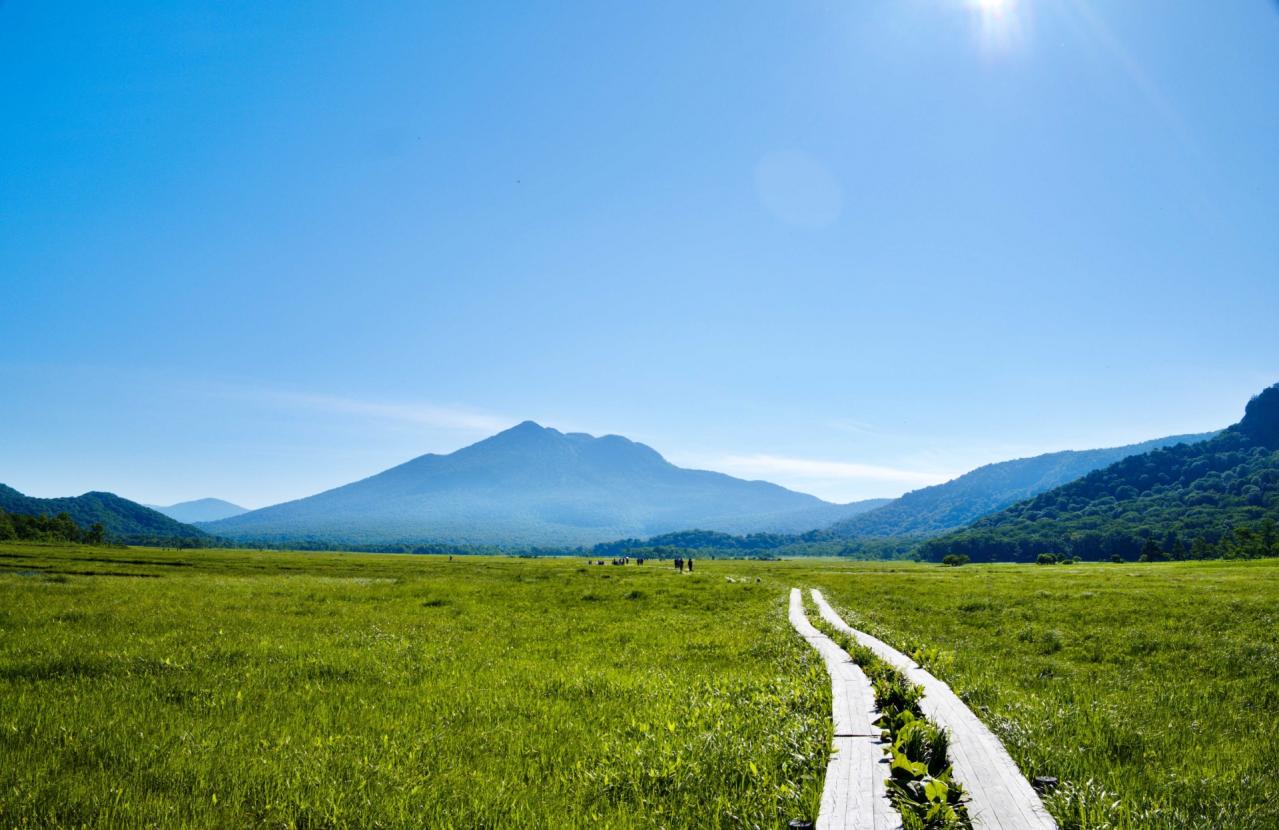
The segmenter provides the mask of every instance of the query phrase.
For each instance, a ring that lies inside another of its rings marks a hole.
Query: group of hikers
[[[690,574],[693,570],[693,558],[676,557],[674,561],[675,568],[682,573],[686,569]],[[614,558],[609,564],[616,566],[622,566],[627,565],[633,562],[637,565],[642,565],[647,561],[643,558],[637,558],[633,559],[627,555],[622,557]],[[602,559],[587,559],[588,565],[597,566],[602,566],[606,564],[606,560]]]

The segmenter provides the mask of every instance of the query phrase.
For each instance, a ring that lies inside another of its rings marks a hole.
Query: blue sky
[[[0,481],[41,497],[103,489],[152,503],[215,495],[255,507],[348,482],[424,452],[447,452],[528,417],[565,430],[620,433],[651,444],[678,463],[769,479],[836,500],[896,494],[994,460],[1214,428],[1236,421],[1248,396],[1279,378],[1279,6],[1266,0],[1142,3],[1083,0],[862,0],[780,3],[41,3],[9,0],[0,9]]]

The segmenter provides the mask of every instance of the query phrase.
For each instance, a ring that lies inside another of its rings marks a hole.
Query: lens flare
[[[989,52],[1004,52],[1015,46],[1021,38],[1023,25],[1021,3],[1017,0],[965,0],[965,4],[974,19],[982,47]]]

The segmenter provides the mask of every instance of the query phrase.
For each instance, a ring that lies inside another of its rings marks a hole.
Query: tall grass
[[[691,576],[662,565],[588,567],[580,561],[215,551],[179,552],[0,545],[0,827],[775,827],[815,813],[829,745],[829,683],[819,658],[786,623],[789,587],[820,587],[851,623],[913,653],[953,686],[1004,741],[1027,777],[1056,776],[1062,784],[1046,801],[1064,829],[1279,828],[1279,562],[960,567],[832,561],[700,562]]]
[[[829,691],[822,667],[785,623],[783,594],[751,581],[730,583],[707,567],[689,577],[658,566],[586,568],[577,562],[413,557],[126,551],[7,547],[0,554],[0,826],[534,827],[777,827],[815,811],[829,743]]]

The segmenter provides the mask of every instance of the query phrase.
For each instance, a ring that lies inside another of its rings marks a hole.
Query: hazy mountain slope
[[[883,507],[893,502],[891,498],[874,498],[843,504],[824,503],[820,506],[796,512],[787,516],[785,522],[780,525],[767,528],[763,532],[790,533],[802,533],[816,528],[829,526],[833,523],[838,523]]]
[[[217,498],[204,498],[166,506],[150,505],[145,506],[183,523],[203,522],[214,521],[247,513],[247,509]]]
[[[90,492],[80,496],[45,499],[29,497],[10,487],[0,484],[0,508],[10,513],[33,515],[67,513],[83,529],[99,522],[103,524],[109,539],[123,543],[142,544],[178,540],[201,542],[211,540],[204,531],[180,522],[142,505],[105,492]]]
[[[371,477],[312,496],[203,525],[208,531],[233,538],[272,541],[322,540],[367,543],[422,541],[486,544],[587,544],[626,537],[639,537],[692,528],[737,532],[802,530],[858,510],[760,481],[746,481],[719,473],[677,468],[651,448],[619,436],[568,434],[527,422],[448,455],[425,455]]]
[[[1126,457],[1161,447],[1207,440],[1213,433],[1175,436],[1122,447],[1079,451],[1065,451],[986,465],[945,483],[913,491],[882,507],[835,524],[826,533],[837,538],[881,538],[897,536],[935,534],[962,527],[983,516],[1000,510],[1024,499],[1074,480]]]
[[[1279,555],[1279,411],[1279,388],[1276,384],[1248,403],[1243,420],[1207,441],[1158,449],[1128,458],[976,522],[969,528],[928,542],[921,551],[930,558],[951,552],[964,553],[976,560],[1030,560],[1044,551],[1092,559],[1119,556],[1132,559],[1141,554],[1178,558],[1223,555]]]

